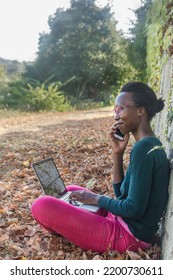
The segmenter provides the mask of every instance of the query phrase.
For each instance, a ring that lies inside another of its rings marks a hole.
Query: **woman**
[[[161,111],[164,107],[164,103],[162,99],[157,99],[155,94],[149,86],[140,82],[129,82],[122,87],[121,92],[117,97],[115,101],[115,123],[110,129],[109,136],[113,157],[113,186],[116,198],[112,198],[102,195],[95,194],[77,186],[68,186],[67,189],[72,191],[70,198],[73,201],[78,201],[93,205],[97,205],[101,208],[107,210],[107,214],[103,216],[91,213],[57,199],[53,197],[47,196],[37,199],[33,204],[31,209],[33,216],[42,227],[50,231],[60,234],[83,249],[95,251],[102,253],[108,250],[116,250],[120,252],[127,250],[137,251],[138,248],[145,249],[150,247],[154,236],[158,228],[158,223],[166,206],[168,195],[169,169],[169,163],[164,150],[162,144],[151,129],[150,122],[156,113]],[[123,156],[129,140],[129,133],[131,133],[136,141],[132,149],[130,156],[130,162],[126,173],[124,176],[123,167]],[[114,136],[118,129],[126,136],[122,142]]]

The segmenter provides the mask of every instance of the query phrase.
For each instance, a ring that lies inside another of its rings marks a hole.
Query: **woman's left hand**
[[[96,205],[98,205],[98,201],[100,197],[100,196],[89,191],[81,190],[77,190],[79,191],[74,191],[70,194],[69,199],[70,200],[73,202],[73,201],[77,201],[81,202],[85,204]]]

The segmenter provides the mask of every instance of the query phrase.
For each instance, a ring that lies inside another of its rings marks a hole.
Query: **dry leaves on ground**
[[[117,260],[126,259],[160,259],[160,248],[155,245],[149,250],[145,252],[141,250],[137,253],[127,251],[123,254],[113,251],[108,251],[103,254],[94,253],[90,251],[84,251],[60,236],[52,235],[41,228],[33,219],[30,213],[30,206],[35,199],[42,194],[40,186],[32,168],[32,163],[44,158],[53,157],[57,166],[61,173],[66,185],[73,183],[84,187],[89,186],[93,191],[107,195],[112,195],[111,182],[112,164],[110,148],[107,139],[107,132],[112,122],[111,117],[93,118],[82,120],[76,120],[77,112],[74,112],[75,120],[71,118],[58,123],[53,122],[46,125],[46,119],[44,113],[44,126],[38,124],[39,129],[32,131],[32,126],[36,121],[33,116],[33,124],[30,120],[30,132],[28,129],[26,115],[25,118],[27,129],[7,133],[1,136],[0,145],[0,193],[1,197],[0,208],[0,259],[31,259],[63,259],[68,260],[113,259]],[[130,146],[128,147],[125,160],[125,169],[128,163]],[[41,113],[39,117],[41,120]]]

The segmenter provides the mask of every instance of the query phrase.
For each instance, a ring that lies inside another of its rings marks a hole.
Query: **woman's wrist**
[[[116,184],[122,181],[124,177],[123,162],[123,154],[121,153],[122,154],[117,154],[115,155],[114,153],[113,158],[113,182]]]
[[[123,153],[112,153],[112,158],[114,162],[118,162],[116,161],[120,162],[118,161],[123,161]]]
[[[101,197],[101,195],[96,195],[95,197],[95,201],[98,206],[98,202]]]

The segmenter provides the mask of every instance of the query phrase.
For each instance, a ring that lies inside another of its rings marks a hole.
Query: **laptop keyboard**
[[[79,206],[78,207],[82,205],[82,203],[77,201],[69,201],[69,203],[75,206]]]
[[[69,195],[71,194],[67,193],[63,195],[62,199],[67,202],[68,200],[69,202]]]
[[[64,201],[69,203],[70,204],[74,205],[75,206],[80,206],[83,204],[81,202],[75,201],[70,201],[69,199],[69,195],[71,194],[68,193],[64,195],[63,194],[63,199]]]

